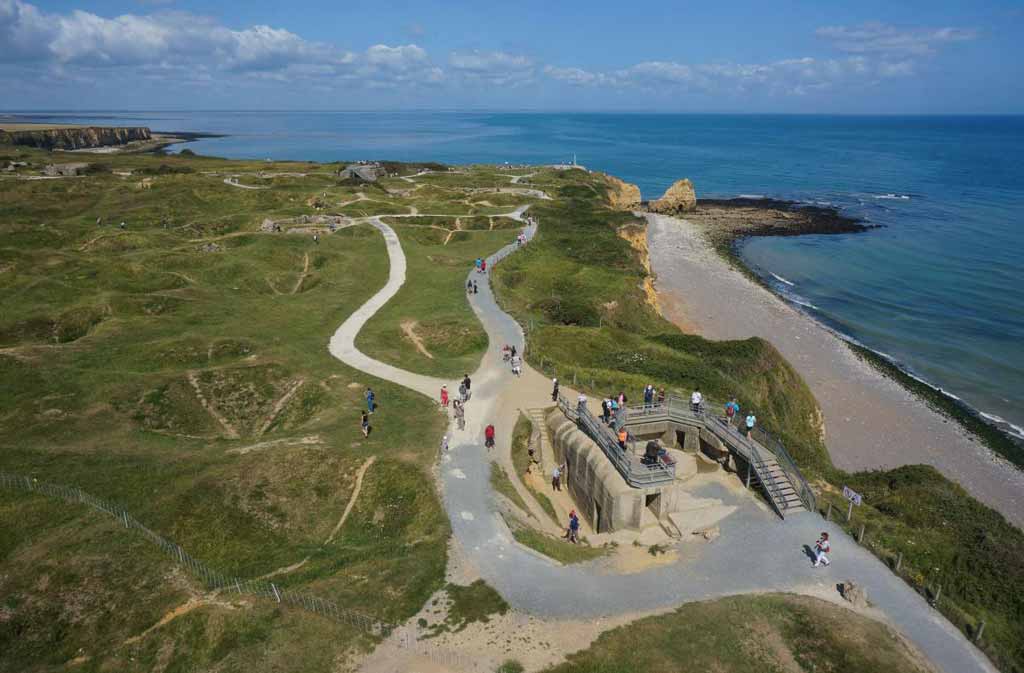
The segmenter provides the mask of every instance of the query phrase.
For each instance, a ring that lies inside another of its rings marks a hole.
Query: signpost
[[[854,505],[862,505],[862,496],[848,487],[844,485],[843,490],[843,496],[850,502],[847,515],[847,522],[849,522],[852,516],[852,509]]]

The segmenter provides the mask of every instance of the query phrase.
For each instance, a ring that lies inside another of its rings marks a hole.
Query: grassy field
[[[526,503],[515,488],[510,478],[501,465],[492,461],[491,466],[491,471],[490,482],[493,489],[507,498],[525,514],[529,514],[529,509]]]
[[[574,380],[591,395],[604,395],[622,390],[635,401],[646,383],[684,394],[699,386],[713,407],[735,393],[744,409],[754,409],[761,424],[781,438],[806,475],[824,493],[847,484],[865,494],[866,505],[858,510],[878,531],[876,551],[887,561],[902,551],[905,576],[916,586],[943,584],[941,610],[971,636],[982,618],[987,622],[980,646],[1006,671],[1024,670],[1024,589],[1024,533],[933,470],[922,467],[851,475],[833,467],[821,436],[817,404],[803,380],[769,343],[759,339],[717,342],[682,333],[655,313],[644,290],[646,274],[640,254],[620,235],[634,225],[633,216],[607,209],[601,180],[579,171],[537,174],[530,182],[562,198],[534,207],[542,225],[531,245],[496,268],[493,280],[502,305],[529,328],[527,357],[532,365],[567,382]]]
[[[644,619],[602,634],[590,648],[569,656],[566,663],[546,669],[546,673],[669,673],[705,671],[720,673],[763,671],[790,673],[829,671],[855,673],[926,672],[919,656],[884,625],[818,599],[789,595],[768,594],[760,596],[743,596],[687,605],[669,614]]]
[[[336,325],[385,282],[388,266],[381,235],[368,227],[345,228],[314,243],[311,235],[260,232],[262,219],[312,214],[311,199],[338,202],[353,198],[360,188],[338,184],[328,167],[302,163],[226,162],[210,158],[103,156],[89,177],[61,180],[2,180],[0,206],[0,470],[72,485],[124,506],[138,519],[224,574],[255,578],[306,560],[298,569],[274,576],[279,586],[302,589],[386,621],[406,619],[443,583],[449,526],[428,473],[444,421],[430,401],[383,381],[371,380],[331,358],[325,346]],[[42,671],[76,660],[80,670],[173,670],[265,668],[301,671],[332,670],[349,650],[371,646],[369,637],[308,613],[245,597],[204,595],[197,580],[176,567],[146,540],[85,507],[0,491],[0,649],[0,671]],[[375,387],[380,405],[368,441],[357,426],[366,385]],[[267,190],[243,190],[223,184],[223,175],[238,174],[241,184],[262,184],[255,171],[307,173],[307,177],[266,179]],[[326,543],[354,492],[356,471],[375,455],[350,515],[335,539]],[[42,153],[11,150],[10,155],[38,163],[54,160]],[[163,615],[187,610],[154,629]]]

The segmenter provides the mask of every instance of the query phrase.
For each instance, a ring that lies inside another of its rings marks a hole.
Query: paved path
[[[261,190],[268,188],[264,186],[253,186],[241,184],[239,183],[237,178],[229,177],[224,179],[224,184],[238,188],[250,190]]]
[[[965,637],[874,556],[816,514],[804,512],[782,521],[747,495],[739,496],[717,483],[693,490],[697,496],[719,498],[741,507],[720,523],[724,534],[716,543],[698,545],[685,561],[635,574],[612,574],[599,562],[568,566],[558,566],[517,545],[497,512],[489,484],[490,455],[483,447],[483,428],[490,422],[498,428],[498,451],[508,452],[512,427],[519,410],[542,404],[549,394],[549,380],[525,366],[523,378],[513,379],[499,353],[500,344],[515,344],[521,353],[525,342],[521,327],[497,306],[486,275],[471,272],[480,290],[468,299],[486,331],[491,345],[473,376],[473,397],[467,407],[466,431],[451,430],[451,450],[442,457],[441,473],[443,496],[454,536],[483,578],[498,589],[513,607],[526,613],[551,618],[589,618],[649,611],[688,602],[736,594],[782,591],[806,592],[816,586],[830,589],[843,580],[852,578],[867,589],[870,601],[938,666],[951,673],[995,672],[989,661]],[[397,292],[405,278],[405,259],[397,235],[376,217],[371,223],[384,234],[392,269],[386,286],[346,320],[331,339],[330,352],[350,366],[411,388],[434,398],[442,380],[411,373],[369,358],[354,347],[354,339],[365,322]],[[803,546],[813,543],[824,528],[833,538],[833,566],[814,569]],[[510,245],[487,261],[509,252]]]

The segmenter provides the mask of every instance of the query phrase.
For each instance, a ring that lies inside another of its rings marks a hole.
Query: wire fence
[[[301,592],[283,588],[268,580],[232,577],[216,570],[192,556],[179,545],[154,532],[117,504],[94,496],[77,487],[66,486],[43,481],[27,476],[0,472],[0,489],[41,495],[73,504],[81,504],[108,515],[129,530],[136,530],[164,551],[173,562],[187,570],[200,580],[206,589],[262,598],[308,611],[376,637],[384,638],[393,635],[397,646],[450,668],[469,671],[484,670],[482,662],[460,653],[422,643],[414,629],[390,624],[339,605],[333,601]]]

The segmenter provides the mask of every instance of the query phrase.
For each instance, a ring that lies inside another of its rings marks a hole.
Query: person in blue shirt
[[[376,405],[375,402],[375,394],[372,389],[368,387],[365,393],[365,397],[367,404],[367,409],[370,414],[374,413]]]
[[[738,415],[740,411],[740,406],[734,395],[725,406],[725,413],[728,423],[731,423],[734,417]]]

